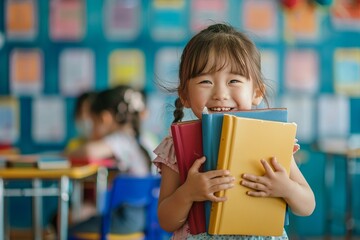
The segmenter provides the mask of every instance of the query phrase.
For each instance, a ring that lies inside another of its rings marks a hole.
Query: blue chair
[[[101,232],[100,234],[82,233],[77,234],[70,239],[99,239],[103,240],[110,239],[135,239],[156,240],[169,238],[169,234],[162,230],[159,224],[157,214],[157,209],[160,185],[160,176],[149,175],[144,177],[137,177],[123,174],[118,176],[114,179],[113,184],[108,196],[107,205],[102,216]],[[119,206],[124,204],[128,204],[134,206],[144,206],[146,209],[146,224],[144,232],[129,234],[109,234],[111,217],[111,213]]]

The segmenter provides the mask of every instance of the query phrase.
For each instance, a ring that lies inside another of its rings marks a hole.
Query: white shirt
[[[104,142],[111,148],[114,156],[118,163],[118,167],[121,171],[128,172],[129,174],[141,176],[149,174],[149,167],[148,160],[134,137],[126,133],[122,132],[116,132],[109,135],[104,138]]]

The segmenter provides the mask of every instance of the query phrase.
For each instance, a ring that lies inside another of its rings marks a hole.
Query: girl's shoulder
[[[176,159],[174,146],[173,143],[173,139],[171,135],[169,135],[165,137],[155,149],[153,152],[156,154],[156,158],[152,161],[158,168],[161,173],[161,168],[162,164],[164,164],[172,169],[177,172],[178,172],[178,168]]]

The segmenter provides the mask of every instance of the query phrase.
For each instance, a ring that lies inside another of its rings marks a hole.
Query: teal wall
[[[146,82],[145,89],[148,93],[154,93],[158,91],[155,84],[154,61],[156,52],[165,46],[182,48],[193,33],[189,30],[190,18],[190,1],[185,1],[185,8],[183,12],[177,15],[173,13],[162,15],[163,21],[167,21],[171,24],[182,24],[186,31],[182,40],[178,41],[155,41],[150,34],[151,27],[159,23],[152,17],[151,1],[141,0],[141,31],[138,37],[130,41],[108,41],[104,35],[102,25],[103,13],[102,8],[104,1],[100,0],[87,1],[86,13],[87,17],[85,38],[79,42],[54,42],[49,37],[49,0],[38,0],[38,35],[34,40],[26,42],[20,41],[6,41],[4,45],[0,50],[0,95],[6,96],[11,94],[9,80],[9,57],[12,49],[20,47],[25,48],[37,47],[43,49],[44,59],[44,95],[60,95],[58,84],[59,53],[63,50],[70,47],[81,47],[93,49],[95,56],[95,89],[99,90],[108,87],[108,56],[111,51],[118,48],[134,48],[142,50],[145,55]],[[333,80],[333,55],[336,48],[342,47],[346,48],[353,47],[360,48],[360,31],[339,31],[333,28],[327,7],[318,6],[324,15],[320,25],[321,33],[318,41],[301,41],[289,42],[284,37],[284,12],[280,5],[277,11],[278,18],[279,36],[276,41],[264,42],[255,39],[257,46],[261,49],[267,49],[274,50],[279,56],[279,95],[287,93],[284,84],[284,79],[285,53],[290,49],[311,49],[316,51],[319,56],[319,74],[320,78],[319,91],[314,94],[315,98],[324,93],[334,93]],[[324,184],[325,154],[314,150],[312,142],[302,143],[304,163],[299,166],[316,194],[317,206],[313,216],[302,218],[291,215],[289,230],[290,234],[305,235],[322,235],[325,230],[325,216],[327,208],[327,194]],[[29,153],[52,150],[62,150],[67,140],[75,134],[75,130],[72,118],[74,103],[74,97],[63,96],[66,104],[66,119],[67,123],[66,136],[63,142],[54,144],[41,144],[34,142],[31,136],[31,105],[33,97],[17,97],[20,101],[21,125],[21,132],[18,141],[13,144],[24,153]],[[331,208],[337,210],[340,220],[335,220],[331,227],[333,234],[339,235],[344,233],[345,227],[343,219],[345,208],[345,175],[344,161],[336,157],[335,162],[336,169],[335,180],[331,196],[332,204]],[[28,226],[31,220],[29,215],[25,216],[25,207],[31,203],[26,199],[13,199],[10,205],[11,224],[15,226]],[[350,97],[351,118],[350,133],[360,133],[360,99],[356,97]],[[229,8],[226,21],[242,29],[242,23],[239,19],[240,10],[244,1],[229,0]],[[0,1],[0,32],[5,33],[5,18],[3,14],[5,10],[5,1]],[[360,194],[354,190],[354,215],[358,216],[360,208]],[[52,210],[56,209],[56,203],[50,199]],[[359,182],[358,177],[354,177],[354,185]],[[165,122],[170,122],[170,115]],[[51,213],[45,213],[47,217]],[[168,101],[172,100],[171,96]]]

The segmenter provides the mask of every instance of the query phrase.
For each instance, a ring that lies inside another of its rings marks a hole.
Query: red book
[[[116,168],[116,161],[113,159],[103,159],[85,158],[73,158],[73,156],[70,160],[72,166],[80,166],[89,164],[93,164],[104,167],[109,168]]]
[[[171,131],[173,139],[175,152],[179,171],[180,179],[182,185],[186,180],[188,172],[195,160],[203,156],[202,141],[202,125],[200,120],[195,120],[193,121],[187,121],[183,122],[175,123],[171,125]],[[190,233],[193,235],[201,233],[206,232],[205,223],[205,211],[203,202],[194,202],[188,216],[188,221],[190,229]]]

